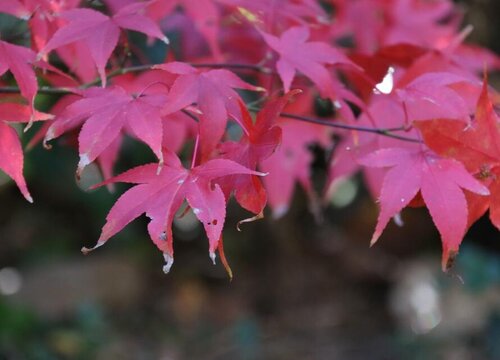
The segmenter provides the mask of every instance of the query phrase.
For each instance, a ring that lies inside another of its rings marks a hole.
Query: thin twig
[[[53,87],[43,86],[38,89],[38,93],[42,94],[61,95],[71,94],[74,93],[77,88],[59,87]],[[20,93],[20,88],[16,86],[2,86],[4,87],[0,87],[0,93],[7,93],[16,94]]]
[[[280,114],[283,117],[335,128],[356,131],[372,133],[404,141],[419,143],[423,142],[421,140],[395,134],[393,132],[409,130],[407,126],[388,128],[372,128],[345,124],[314,118],[284,112]],[[71,94],[75,93],[75,90],[80,88],[54,87],[43,86],[38,89],[38,93],[42,94],[61,95]],[[15,86],[5,86],[0,88],[0,93],[10,93],[15,94],[20,93],[20,89]],[[145,65],[120,69],[120,73],[124,74],[128,72],[144,70]],[[187,115],[197,122],[199,122],[198,118],[186,110],[181,110]],[[113,74],[118,74],[118,72],[112,72],[109,76]],[[250,110],[257,110],[253,108]],[[83,86],[89,86],[89,84]]]
[[[284,112],[280,114],[280,116],[293,119],[325,126],[342,129],[349,130],[372,133],[405,141],[420,143],[423,141],[412,138],[395,134],[392,132],[399,131],[405,131],[409,130],[405,126],[393,128],[373,128],[351,125],[328,121],[315,118],[312,118],[300,115],[292,114]]]

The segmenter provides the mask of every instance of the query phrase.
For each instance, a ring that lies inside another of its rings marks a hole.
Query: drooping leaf
[[[37,78],[33,69],[33,64],[36,59],[36,54],[30,49],[25,47],[12,44],[0,40],[0,76],[6,73],[6,71],[10,70],[18,85],[22,96],[27,99],[34,112],[34,101],[38,88]]]
[[[0,120],[0,169],[2,170],[15,181],[21,192],[28,202],[29,200],[32,204],[33,200],[28,190],[23,174],[23,158],[24,158],[21,144],[16,131],[4,121]]]
[[[120,231],[130,222],[144,213],[151,219],[148,226],[150,237],[157,247],[164,253],[167,264],[163,271],[168,272],[173,260],[173,240],[171,227],[174,215],[182,204],[186,200],[196,216],[203,225],[209,241],[209,256],[214,259],[224,223],[226,214],[226,201],[223,193],[219,185],[213,183],[213,179],[235,174],[262,175],[230,160],[220,159],[214,159],[191,169],[184,169],[175,154],[168,152],[165,156],[165,165],[160,174],[157,174],[157,164],[150,164],[134,168],[103,183],[124,182],[138,184],[127,191],[120,197],[110,211],[97,244],[93,249],[103,245],[108,239]]]
[[[462,188],[483,196],[490,195],[488,189],[472,176],[467,171],[461,163],[455,160],[441,158],[429,151],[390,148],[376,151],[360,159],[361,164],[372,167],[390,167],[384,178],[379,200],[381,208],[376,228],[370,244],[376,243],[390,219],[411,203],[413,198],[420,192],[433,220],[441,235],[443,250],[443,258],[442,262],[443,270],[447,267],[449,257],[457,253],[467,227],[468,211],[467,203]]]

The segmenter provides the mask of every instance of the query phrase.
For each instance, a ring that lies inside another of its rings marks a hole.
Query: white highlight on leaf
[[[186,179],[182,179],[178,180],[177,184],[183,184],[185,180]]]
[[[389,67],[387,73],[384,77],[382,81],[376,85],[373,91],[376,94],[390,94],[394,86],[394,80],[393,75],[395,70],[393,67]]]
[[[196,215],[200,214],[202,211],[201,209],[197,208],[193,208],[193,213]]]
[[[163,267],[163,272],[166,274],[168,274],[174,262],[174,257],[167,253],[163,253],[164,258],[166,263]]]
[[[79,159],[78,169],[82,169],[86,167],[86,166],[90,164],[90,160],[88,154],[83,154],[81,155],[80,156],[80,161]]]

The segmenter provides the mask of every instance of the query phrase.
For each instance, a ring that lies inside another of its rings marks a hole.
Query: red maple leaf
[[[316,206],[312,201],[316,200],[311,181],[311,164],[314,156],[309,147],[314,144],[319,144],[325,147],[329,145],[331,130],[327,127],[281,117],[276,124],[281,128],[282,134],[281,144],[271,156],[261,162],[261,170],[270,174],[263,179],[268,198],[274,217],[281,217],[287,212],[297,183],[307,192],[311,201],[311,207],[314,211]],[[285,108],[285,112],[296,114],[308,114],[312,113],[313,96],[312,91],[305,90],[303,94]]]
[[[139,96],[135,96],[128,93],[118,85],[104,89],[100,88],[91,88],[83,91],[83,98],[70,104],[61,115],[57,117],[47,132],[44,142],[47,142],[78,126],[83,123],[79,136],[79,147],[80,159],[77,172],[78,174],[108,148],[120,135],[121,131],[125,127],[138,138],[149,146],[162,164],[162,126],[161,107],[166,101],[166,94],[143,94]]]
[[[224,194],[219,185],[212,183],[214,179],[235,174],[264,175],[230,160],[222,159],[214,159],[191,169],[186,169],[181,165],[180,161],[174,153],[165,153],[165,165],[160,174],[157,174],[157,164],[151,164],[140,166],[127,171],[107,181],[103,184],[122,182],[138,184],[127,191],[120,197],[110,211],[100,237],[95,247],[91,249],[83,248],[84,253],[103,245],[111,237],[120,231],[130,222],[144,213],[151,219],[148,225],[148,231],[153,242],[163,253],[167,263],[164,268],[165,273],[169,271],[173,261],[173,251],[172,222],[176,212],[186,199],[193,212],[203,225],[209,241],[209,255],[214,261],[226,214],[226,201]]]
[[[361,164],[372,167],[390,167],[384,178],[379,199],[381,209],[375,231],[371,240],[371,245],[377,241],[390,219],[411,203],[413,198],[420,192],[433,220],[441,235],[443,250],[442,266],[443,270],[447,269],[448,259],[456,254],[467,229],[468,207],[462,188],[481,195],[489,195],[488,189],[472,176],[461,163],[453,159],[440,158],[435,154],[427,150],[411,150],[400,148],[389,148],[376,151],[360,159]]]
[[[337,15],[336,20],[336,25],[332,30],[336,38],[341,38],[347,36],[353,36],[356,43],[356,47],[360,52],[372,53],[382,46],[387,45],[407,43],[433,48],[440,48],[450,40],[460,24],[461,16],[450,0],[434,1],[408,0],[389,1],[383,0],[332,0]]]
[[[414,123],[422,133],[425,143],[432,149],[442,156],[454,158],[462,162],[468,170],[483,180],[488,184],[491,194],[490,198],[474,197],[469,197],[469,205],[477,211],[470,218],[469,222],[474,221],[484,213],[490,207],[490,219],[495,226],[500,229],[500,120],[494,109],[488,93],[488,86],[485,78],[482,91],[478,100],[476,113],[472,122],[464,122],[453,119],[436,119]]]
[[[34,202],[27,188],[23,175],[23,155],[22,146],[18,136],[16,130],[9,125],[8,122],[28,122],[32,120],[47,120],[53,117],[51,115],[37,112],[33,115],[30,108],[21,104],[5,103],[0,103],[0,168],[15,181],[20,190],[23,195],[29,202]]]
[[[307,41],[310,35],[309,27],[305,26],[296,26],[289,29],[282,33],[280,38],[263,32],[261,32],[267,44],[281,56],[275,65],[283,84],[285,92],[289,91],[293,80],[298,70],[311,80],[318,88],[323,97],[335,99],[340,95],[335,90],[340,86],[337,81],[335,82],[330,72],[324,65],[328,64],[332,65],[337,64],[351,65],[354,69],[358,67],[352,62],[339,50],[324,42]]]
[[[189,17],[199,32],[206,40],[215,58],[220,60],[222,56],[218,40],[220,19],[219,10],[217,4],[212,0],[157,0],[150,6],[149,11],[150,16],[155,19],[163,19],[167,15],[172,13],[176,8],[181,7],[186,15]]]
[[[0,76],[6,73],[7,70],[10,70],[14,77],[19,87],[22,96],[27,99],[33,109],[34,101],[38,88],[37,78],[33,69],[33,64],[36,60],[36,54],[30,49],[25,47],[12,44],[0,40]]]
[[[223,157],[237,162],[250,169],[255,170],[261,162],[273,154],[280,142],[282,133],[281,128],[276,124],[281,112],[291,97],[301,92],[300,90],[295,90],[288,93],[284,96],[267,103],[265,107],[259,112],[254,123],[244,103],[240,103],[241,111],[243,115],[243,127],[244,133],[241,139],[237,142],[224,142],[219,148],[220,152]],[[267,195],[261,181],[257,176],[239,175],[235,175],[225,178],[221,185],[227,195],[234,189],[236,199],[241,206],[257,215],[262,214],[267,201]]]
[[[263,91],[263,89],[247,83],[230,71],[223,69],[201,71],[187,64],[180,62],[171,62],[153,67],[178,75],[170,90],[168,100],[163,107],[162,114],[167,115],[185,108],[189,105],[196,103],[201,112],[199,128],[202,159],[206,159],[215,148],[225,132],[227,121],[229,117],[241,122],[242,116],[239,104],[241,98],[233,88],[246,89],[256,91]]]
[[[118,43],[120,33],[120,29],[127,29],[141,32],[168,43],[168,40],[155,22],[140,13],[145,9],[149,2],[135,3],[124,7],[111,17],[106,16],[100,12],[90,9],[75,9],[61,12],[59,16],[68,22],[58,30],[39,53],[39,57],[55,49],[78,41],[82,41],[88,46],[90,53],[99,73],[103,87],[106,87],[106,81],[105,66],[112,52]]]
[[[31,14],[30,12],[21,1],[17,0],[4,0],[0,2],[0,13],[5,13],[18,17],[22,19],[27,19],[29,18]]]

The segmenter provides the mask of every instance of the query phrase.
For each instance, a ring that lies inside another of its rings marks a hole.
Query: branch
[[[422,141],[417,139],[412,138],[395,134],[392,132],[399,131],[406,131],[409,129],[405,126],[392,128],[371,128],[359,126],[350,125],[339,123],[335,123],[327,120],[323,120],[284,112],[279,115],[280,116],[293,119],[325,126],[342,129],[349,130],[364,132],[374,133],[380,135],[397,139],[410,142],[422,143]]]
[[[61,87],[57,87],[41,86],[43,87],[39,87],[37,93],[43,94],[60,95],[73,94],[76,88]],[[13,94],[17,94],[21,93],[19,87],[15,86],[2,86],[4,87],[0,87],[0,93],[9,94],[7,93]]]
[[[325,120],[314,118],[284,112],[280,114],[283,118],[284,117],[311,123],[340,129],[372,133],[404,141],[419,143],[423,142],[420,140],[395,134],[392,132],[403,131],[407,131],[408,127],[404,126],[391,128],[373,128],[337,123]],[[73,94],[75,89],[63,87],[53,87],[43,86],[38,89],[38,93],[43,94],[60,95]],[[142,65],[138,66],[119,69],[109,74],[108,77],[136,71],[141,71],[145,69],[149,69],[151,65]],[[10,93],[15,94],[20,93],[20,89],[15,86],[7,86],[3,87],[0,87],[0,93]],[[182,111],[191,118],[198,123],[200,121],[192,114],[185,110]],[[216,64],[198,64],[200,67],[218,65]],[[92,82],[79,87],[79,89],[91,86]],[[228,64],[240,67],[241,66],[247,66],[242,64]]]
[[[232,63],[195,63],[197,64],[189,64],[196,68],[208,68],[221,69],[225,68],[230,69],[252,70],[268,74],[273,72],[271,69],[259,65]],[[99,78],[74,88],[64,87],[56,87],[44,86],[37,89],[39,94],[64,95],[74,93],[73,89],[84,89],[101,84],[100,78]],[[106,78],[109,80],[117,76],[133,72],[139,72],[149,70],[156,64],[151,64],[147,65],[142,65],[119,68],[114,70],[107,74]],[[13,86],[0,87],[0,93],[11,93],[15,94],[20,93],[19,87]]]

